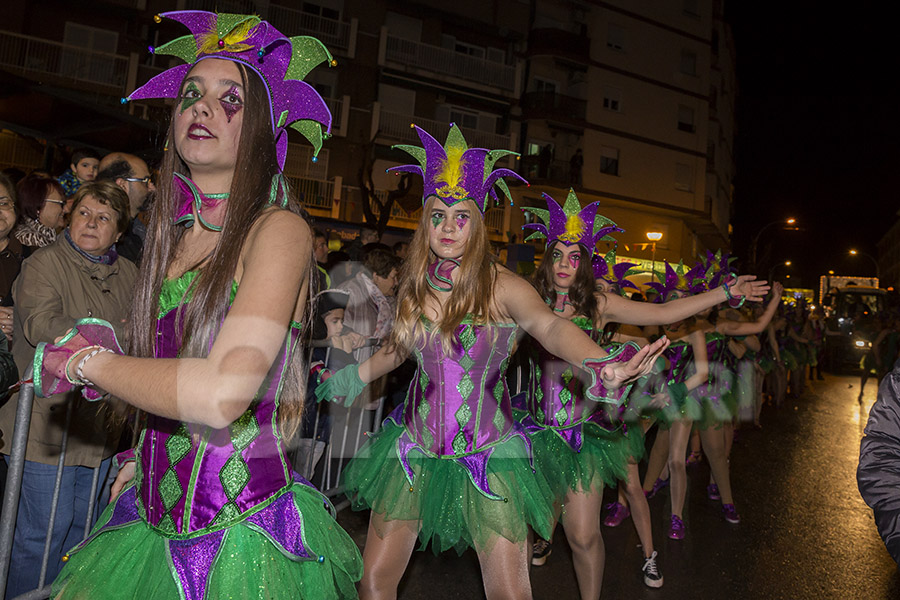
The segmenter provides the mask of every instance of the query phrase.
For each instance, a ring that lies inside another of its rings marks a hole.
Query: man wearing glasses
[[[100,163],[100,169],[97,180],[105,179],[113,181],[126,192],[129,198],[131,222],[128,228],[116,245],[118,254],[139,264],[143,244],[146,233],[146,224],[139,218],[140,214],[148,209],[150,198],[155,189],[148,166],[145,161],[135,155],[119,152],[113,152],[104,157]]]

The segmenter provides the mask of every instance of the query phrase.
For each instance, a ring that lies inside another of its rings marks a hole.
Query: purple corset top
[[[167,535],[191,535],[222,528],[241,520],[251,510],[275,496],[291,483],[291,470],[282,448],[277,416],[281,383],[300,337],[300,325],[292,324],[281,351],[248,409],[228,427],[221,429],[149,415],[136,450],[136,482],[141,516],[151,525]],[[156,358],[177,358],[176,307],[158,317]]]
[[[615,428],[607,412],[597,403],[586,398],[583,383],[575,369],[569,363],[547,351],[534,338],[528,338],[525,349],[529,358],[530,375],[527,396],[528,411],[534,421],[539,425],[546,428],[568,428],[589,420],[602,428],[610,430]],[[577,317],[571,320],[590,336],[596,339],[596,332],[590,319],[583,317]]]
[[[505,378],[506,367],[515,341],[516,324],[476,325],[468,316],[456,329],[451,351],[445,352],[439,333],[431,333],[429,323],[425,322],[425,332],[417,342],[414,351],[418,368],[411,382],[403,410],[403,424],[412,439],[423,452],[433,456],[456,457],[479,452],[504,439],[511,433],[513,426],[511,403]]]

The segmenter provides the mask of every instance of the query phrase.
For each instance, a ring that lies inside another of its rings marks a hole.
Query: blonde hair
[[[476,204],[470,200],[460,202],[472,211],[473,217],[469,220],[470,234],[455,277],[452,290],[438,322],[434,323],[432,332],[440,335],[444,348],[448,350],[453,341],[455,330],[466,317],[471,315],[475,323],[483,325],[493,322],[492,307],[497,270],[494,257],[490,254],[486,229]],[[433,226],[429,220],[436,200],[433,195],[425,203],[419,225],[410,244],[407,258],[402,267],[397,296],[399,300],[396,318],[390,341],[392,347],[410,351],[423,326],[421,318],[425,311],[426,300],[430,297],[437,299],[435,292],[427,283],[427,269],[436,258],[430,247],[429,232]]]

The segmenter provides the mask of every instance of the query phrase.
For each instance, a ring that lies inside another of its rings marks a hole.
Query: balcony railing
[[[286,176],[287,179],[294,193],[300,200],[302,205],[309,210],[311,208],[331,211],[332,207],[334,190],[334,182],[330,181],[300,177]]]
[[[325,101],[331,113],[332,117],[331,131],[334,136],[340,129],[342,124],[341,121],[343,103],[342,99],[325,98]]]
[[[289,177],[299,177],[320,180],[328,180],[329,154],[329,149],[323,149],[319,152],[316,162],[312,161],[313,153],[313,148],[308,144],[303,144],[289,143],[284,169],[285,175]]]
[[[256,14],[270,21],[276,28],[287,36],[310,35],[320,39],[329,50],[337,48],[345,50],[349,48],[351,24],[307,13],[297,9],[271,3],[267,1],[241,0],[187,0],[185,8],[241,14]]]
[[[338,21],[315,15],[305,13],[299,10],[279,5],[269,4],[269,20],[275,27],[287,35],[294,35],[301,34],[314,36],[324,43],[327,48],[332,49],[338,48],[344,50],[349,48],[351,27],[349,23]]]
[[[540,91],[524,93],[522,97],[522,108],[526,113],[526,117],[555,117],[569,120],[574,119],[583,121],[586,117],[586,100],[553,92]]]
[[[386,60],[431,71],[438,75],[447,75],[501,89],[508,92],[515,91],[516,67],[469,56],[436,46],[408,40],[388,35],[386,42]]]
[[[496,207],[488,210],[484,215],[485,224],[489,232],[496,233],[504,233],[504,209],[500,207]]]
[[[379,118],[379,130],[384,137],[394,140],[405,142],[419,143],[418,135],[410,124],[414,124],[424,129],[440,140],[449,129],[449,123],[406,114],[396,113],[382,109]],[[510,149],[510,136],[460,127],[462,133],[470,147],[477,147],[491,149]]]
[[[63,83],[90,84],[107,88],[110,94],[121,95],[126,85],[129,59],[123,56],[94,51],[49,40],[0,30],[0,68],[25,75],[34,74]]]
[[[415,224],[419,222],[422,212],[422,207],[418,207],[415,211],[409,213],[402,208],[399,203],[395,202],[391,208],[391,220],[407,224]],[[376,190],[375,195],[381,202],[385,202],[389,193],[387,190]],[[371,207],[373,213],[376,218],[380,215],[380,207],[377,203],[373,203]]]

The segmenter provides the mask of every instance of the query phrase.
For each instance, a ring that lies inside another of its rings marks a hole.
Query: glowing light
[[[794,225],[796,223],[796,219],[792,217],[786,220],[786,223],[790,225]]]
[[[651,231],[646,233],[646,236],[648,240],[655,242],[659,241],[663,237],[663,233],[661,232],[655,232]]]

